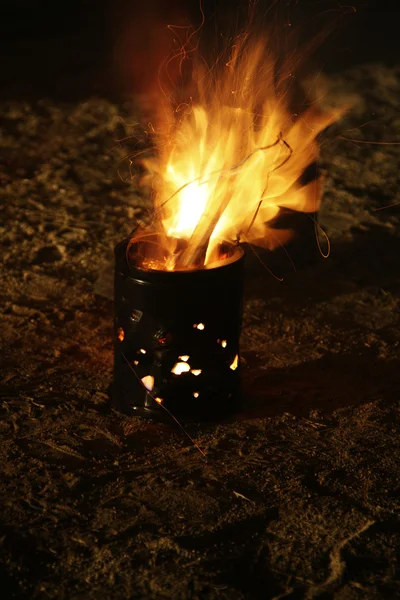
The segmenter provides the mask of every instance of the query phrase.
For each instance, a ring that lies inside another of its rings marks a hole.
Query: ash
[[[400,448],[398,443],[400,371],[400,206],[378,210],[395,202],[399,187],[398,146],[351,143],[335,136],[376,141],[399,140],[400,72],[377,64],[350,70],[333,81],[338,96],[350,95],[354,107],[324,141],[322,161],[327,168],[327,184],[321,222],[332,243],[332,255],[294,272],[283,261],[274,272],[285,279],[279,283],[249,257],[242,347],[247,402],[240,415],[226,424],[189,427],[188,431],[207,456],[206,460],[178,429],[116,414],[109,406],[107,392],[112,372],[112,304],[110,300],[112,247],[130,232],[136,217],[145,217],[146,199],[117,176],[117,163],[127,152],[121,146],[109,152],[121,133],[124,108],[97,98],[79,104],[8,102],[1,106],[2,149],[1,324],[3,374],[0,431],[0,578],[9,598],[71,599],[128,598],[218,599],[327,597],[334,598],[397,598],[395,549],[400,535],[398,512]]]

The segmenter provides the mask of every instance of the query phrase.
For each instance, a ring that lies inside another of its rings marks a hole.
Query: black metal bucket
[[[127,255],[133,256],[128,239],[115,248],[115,295],[113,404],[124,413],[163,418],[166,413],[163,406],[177,418],[187,420],[218,420],[237,410],[241,399],[239,338],[241,329],[244,264],[244,252],[239,246],[231,246],[231,257],[214,266],[184,271],[167,271],[144,269],[132,264]]]

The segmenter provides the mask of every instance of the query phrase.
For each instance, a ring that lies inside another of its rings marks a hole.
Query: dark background
[[[76,0],[53,2],[42,2],[31,0],[3,0],[0,11],[1,77],[2,81],[1,92],[3,98],[29,98],[49,96],[65,99],[95,94],[115,97],[126,91],[144,91],[147,79],[167,50],[166,23],[198,23],[200,15],[197,0],[153,0],[149,2],[134,0]],[[373,61],[396,62],[399,54],[399,9],[386,0],[357,1],[350,6],[342,6],[332,1],[301,0],[275,3],[269,12],[270,0],[259,2],[260,21],[279,24],[283,37],[288,23],[304,37],[315,35],[324,29],[334,29],[317,54],[320,65],[327,71],[336,71],[355,64]],[[205,0],[204,4],[207,20],[204,36],[212,38],[216,29],[233,29],[246,13],[246,4],[237,0]]]

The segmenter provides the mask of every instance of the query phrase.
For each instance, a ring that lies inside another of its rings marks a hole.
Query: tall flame
[[[322,182],[320,178],[303,185],[300,179],[306,168],[317,160],[319,152],[318,135],[339,116],[340,110],[324,113],[315,103],[294,115],[291,111],[294,78],[285,68],[278,74],[277,64],[263,40],[252,41],[248,35],[236,39],[227,62],[210,69],[199,62],[193,67],[191,102],[172,106],[164,112],[162,133],[157,137],[156,156],[143,161],[153,183],[156,214],[160,217],[155,222],[168,255],[164,268],[170,269],[194,267],[217,260],[221,243],[240,240],[271,248],[286,242],[291,236],[291,231],[275,230],[268,226],[282,208],[311,213],[319,209],[322,192]],[[179,242],[181,250],[176,251]]]

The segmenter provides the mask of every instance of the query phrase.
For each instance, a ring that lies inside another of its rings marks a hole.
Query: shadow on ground
[[[260,376],[260,363],[257,364],[255,357],[248,357],[248,364],[243,370],[243,382],[244,396],[243,409],[238,418],[258,418],[275,416],[287,412],[297,416],[307,416],[314,411],[324,415],[330,415],[341,407],[352,406],[379,400],[386,394],[395,394],[399,384],[400,361],[394,360],[389,362],[378,360],[372,351],[363,355],[334,354],[328,355],[318,360],[300,364],[286,369],[269,369]]]

